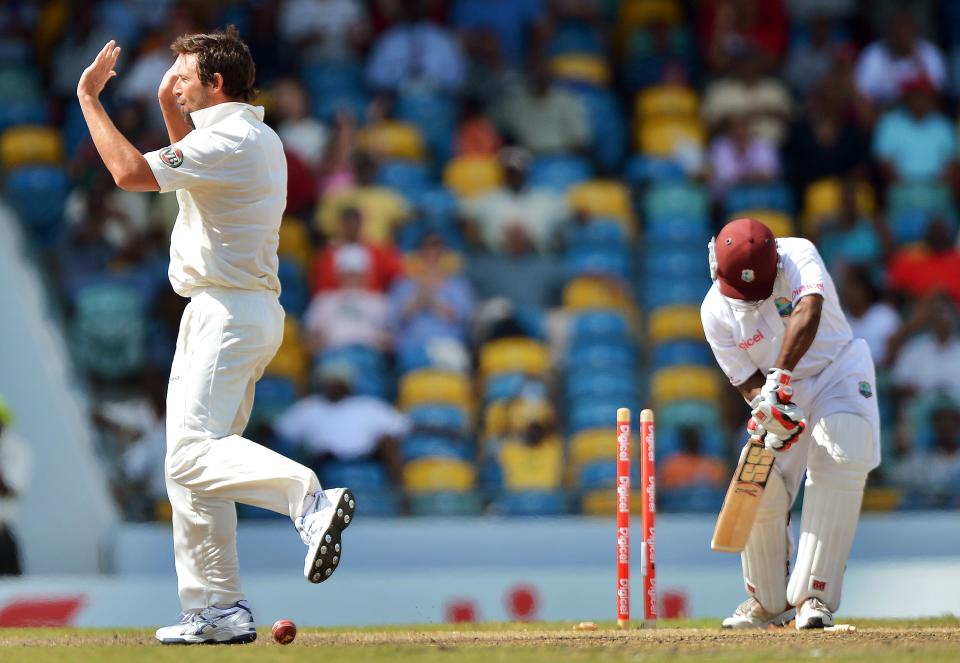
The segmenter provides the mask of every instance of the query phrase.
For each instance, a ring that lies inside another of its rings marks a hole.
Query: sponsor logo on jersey
[[[803,284],[797,288],[793,289],[791,295],[794,300],[800,294],[808,292],[825,292],[825,287],[823,282],[817,282],[819,283],[807,284]]]
[[[860,381],[858,385],[858,390],[861,396],[868,399],[873,395],[872,388],[869,382],[865,381]]]
[[[183,154],[181,150],[172,146],[170,146],[160,150],[159,154],[160,160],[169,167],[174,168],[178,168],[183,162]]]
[[[775,298],[775,305],[781,318],[788,318],[792,313],[793,309],[793,305],[790,299],[783,297]]]
[[[740,349],[745,351],[752,347],[764,339],[765,337],[762,331],[758,329],[754,335],[738,344],[738,346]]]

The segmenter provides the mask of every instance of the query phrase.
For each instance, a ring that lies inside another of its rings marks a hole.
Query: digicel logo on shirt
[[[752,347],[764,339],[764,335],[761,330],[758,329],[755,334],[751,337],[738,344],[738,346],[740,349],[745,351]]]

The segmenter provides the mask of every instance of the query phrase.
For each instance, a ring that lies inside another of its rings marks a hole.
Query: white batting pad
[[[741,556],[746,591],[755,598],[768,613],[780,614],[787,604],[786,596],[787,568],[790,542],[788,538],[787,517],[790,505],[790,500],[782,477],[774,464],[761,500],[753,527]]]
[[[854,414],[838,413],[826,417],[817,424],[812,434],[815,443],[811,445],[808,458],[808,471],[802,508],[801,529],[796,565],[788,586],[788,597],[791,604],[798,606],[807,598],[818,597],[834,612],[839,608],[844,571],[858,521],[867,474],[875,464],[875,446],[872,427],[866,419]]]

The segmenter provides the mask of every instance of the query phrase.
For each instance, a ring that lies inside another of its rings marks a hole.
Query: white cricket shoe
[[[313,503],[300,518],[296,519],[295,524],[304,542],[308,547],[304,565],[304,576],[310,583],[320,583],[327,579],[337,569],[341,556],[341,534],[352,522],[356,506],[355,498],[349,488],[337,488],[315,493]]]
[[[768,613],[755,598],[750,597],[739,605],[732,616],[723,620],[722,627],[726,629],[763,628],[771,624],[781,626],[787,624],[793,617],[795,613],[794,608],[790,607],[778,614]]]
[[[818,598],[807,598],[801,605],[797,612],[797,616],[795,625],[797,630],[812,629],[820,629],[834,625],[833,615],[829,608]]]
[[[253,617],[247,601],[242,600],[227,608],[209,607],[201,610],[182,612],[177,625],[160,628],[156,632],[156,637],[162,644],[237,644],[253,642],[257,637]]]

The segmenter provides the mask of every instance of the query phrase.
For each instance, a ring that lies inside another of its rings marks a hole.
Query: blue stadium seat
[[[701,275],[692,278],[688,277],[662,281],[649,277],[644,280],[642,288],[642,302],[647,309],[651,310],[665,306],[680,305],[688,305],[699,306],[711,285],[709,278],[705,275]]]
[[[281,283],[280,303],[287,312],[299,318],[303,315],[309,303],[310,295],[306,280],[300,266],[295,261],[281,257],[279,261],[278,275]]]
[[[568,418],[567,433],[573,435],[581,431],[595,428],[614,427],[616,420],[616,410],[621,407],[628,407],[633,411],[639,413],[640,409],[637,402],[611,402],[605,399],[593,400],[587,399],[571,405]],[[639,418],[637,415],[631,423],[633,428],[639,428]]]
[[[613,489],[616,483],[617,470],[613,452],[609,460],[603,460],[586,463],[580,468],[577,478],[577,486],[582,490],[591,490],[603,488]],[[639,480],[639,463],[634,461],[631,465],[631,484],[638,485]]]
[[[417,516],[448,517],[458,517],[479,515],[483,506],[483,501],[479,493],[472,491],[466,492],[446,492],[424,493],[413,495],[410,499],[412,515]]]
[[[611,403],[638,402],[639,398],[639,387],[637,383],[636,375],[625,372],[616,373],[600,372],[583,372],[575,374],[567,379],[565,390],[566,397],[571,405],[588,400],[599,400]]]
[[[470,460],[472,453],[472,446],[449,436],[442,435],[414,433],[403,440],[401,446],[404,461],[411,461],[426,458],[453,458],[465,460]]]
[[[254,405],[250,425],[252,426],[271,421],[281,414],[294,404],[298,400],[297,388],[293,381],[285,377],[268,375],[260,379],[256,385]]]
[[[631,263],[628,253],[624,247],[616,246],[600,249],[602,248],[588,247],[573,247],[567,254],[565,258],[565,268],[570,278],[586,275],[598,275],[612,277],[626,281],[631,279]]]
[[[625,316],[619,311],[609,311],[599,310],[581,313],[573,321],[571,327],[571,344],[575,346],[589,342],[620,342],[629,341],[631,334],[628,322]]]
[[[51,242],[56,239],[62,226],[65,203],[70,190],[70,182],[64,169],[52,166],[22,166],[8,173],[5,184],[5,196],[22,219],[35,238],[44,242]]]
[[[528,176],[528,185],[535,187],[541,187],[551,189],[561,193],[565,192],[570,186],[592,178],[592,168],[589,162],[585,158],[573,155],[552,155],[540,157],[534,160],[530,168]]]
[[[622,223],[616,220],[609,220],[601,218],[595,218],[584,224],[575,224],[568,229],[567,244],[572,247],[582,247],[602,250],[615,248],[620,251],[627,241],[626,232]]]
[[[681,243],[671,243],[665,246],[645,251],[642,260],[642,267],[645,278],[662,281],[671,278],[702,274],[709,276],[709,270],[707,256],[707,240]]]
[[[690,183],[657,183],[649,189],[644,197],[643,206],[646,220],[663,217],[670,218],[674,217],[691,218],[709,218],[710,206],[706,191],[702,186]]]
[[[507,399],[516,397],[520,395],[527,380],[525,375],[518,373],[502,373],[493,376],[486,381],[485,392],[485,400],[489,402]]]
[[[445,223],[452,223],[457,213],[459,206],[459,202],[454,194],[443,186],[428,186],[415,191],[410,195],[404,193],[410,203],[428,220],[434,220]]]
[[[435,161],[443,164],[452,156],[452,143],[457,117],[457,110],[455,100],[449,96],[425,90],[415,90],[405,89],[400,92],[396,100],[394,110],[397,119],[413,123],[418,126]]]
[[[892,186],[889,195],[888,216],[894,242],[899,245],[921,240],[926,232],[927,227],[934,218],[938,218],[947,223],[949,228],[956,228],[957,212],[952,199],[952,194],[946,186],[940,184],[920,183],[903,183]]]
[[[503,493],[494,501],[490,510],[497,515],[513,517],[536,516],[556,516],[563,515],[569,512],[569,497],[565,491],[513,491]]]
[[[707,487],[692,487],[683,489],[663,490],[657,495],[658,509],[668,512],[707,513],[717,513],[722,505],[725,494],[725,490]]]
[[[0,132],[12,126],[31,124],[43,125],[47,123],[46,107],[40,100],[24,99],[12,99],[0,104]]]
[[[791,192],[785,184],[775,183],[774,184],[752,185],[744,185],[735,187],[729,190],[724,198],[724,208],[727,215],[732,215],[747,210],[766,209],[782,211],[791,214],[794,208]]]
[[[407,414],[411,419],[415,429],[421,429],[433,431],[446,431],[451,434],[464,435],[468,432],[469,424],[466,413],[463,409],[450,405],[434,404],[430,405],[421,405],[413,408]]]
[[[370,99],[367,94],[361,91],[344,91],[312,96],[311,101],[311,111],[312,115],[323,122],[328,124],[332,122],[338,113],[345,112],[350,113],[361,122],[365,116],[367,107],[370,103]]]
[[[637,358],[636,352],[631,346],[609,345],[590,345],[572,348],[568,356],[568,361],[567,365],[569,368],[598,370],[622,368],[631,369],[636,366]]]
[[[682,401],[674,401],[660,408],[656,412],[657,427],[678,427],[683,424],[695,425],[702,430],[713,429],[719,429],[722,424],[717,407],[714,403],[698,400],[686,400]],[[745,410],[744,419],[746,425],[747,414]]]
[[[603,47],[597,34],[589,25],[582,23],[576,23],[564,21],[553,31],[548,44],[548,56],[572,53],[590,53],[602,56]]]
[[[332,60],[322,63],[311,63],[305,66],[301,74],[301,79],[310,95],[315,100],[320,97],[339,96],[343,94],[361,94],[365,91],[363,71],[359,63]]]
[[[146,319],[144,313],[144,301],[140,293],[129,284],[118,280],[104,280],[88,284],[78,290],[74,299],[74,315],[70,325],[71,350],[74,358],[94,376],[110,379],[125,377],[142,370],[145,358]]]
[[[602,89],[578,90],[573,90],[584,104],[591,127],[591,152],[595,160],[607,170],[614,170],[618,168],[625,155],[626,146],[628,145],[627,126],[617,98],[611,91]]]
[[[348,486],[361,493],[372,490],[386,490],[389,486],[388,476],[385,468],[381,463],[373,461],[328,461],[321,466],[318,473],[321,484],[325,486]]]
[[[687,243],[700,242],[705,246],[711,236],[709,218],[705,215],[680,214],[672,215],[657,215],[647,217],[645,227],[647,240],[657,240],[658,244],[669,242],[678,242]]]
[[[633,187],[639,187],[649,183],[670,183],[681,182],[687,177],[681,165],[670,159],[649,156],[641,154],[635,154],[629,158],[625,171],[625,178]]]
[[[269,510],[242,503],[237,503],[236,508],[237,518],[243,520],[276,520],[289,519],[289,514],[282,514]]]
[[[670,341],[655,345],[652,351],[651,368],[654,371],[671,366],[682,365],[694,365],[713,366],[714,358],[709,346],[705,343],[692,340],[683,339]]]
[[[409,199],[415,197],[429,186],[429,174],[425,165],[399,160],[397,161],[388,161],[380,165],[377,174],[377,184],[396,189]]]

